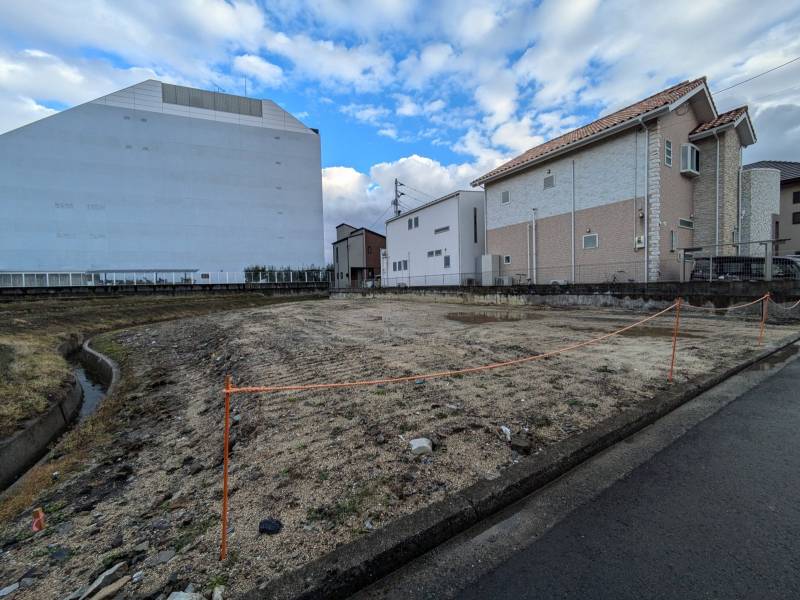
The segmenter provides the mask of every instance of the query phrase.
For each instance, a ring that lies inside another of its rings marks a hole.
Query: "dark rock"
[[[518,435],[512,435],[510,442],[510,446],[512,451],[516,452],[522,455],[530,455],[532,448],[532,443],[530,438],[526,436]]]
[[[271,518],[263,519],[259,524],[259,533],[264,534],[273,535],[278,533],[283,529],[283,524],[279,520]]]
[[[109,550],[118,548],[118,547],[122,546],[123,542],[123,534],[120,532],[118,532],[111,541],[109,545]]]

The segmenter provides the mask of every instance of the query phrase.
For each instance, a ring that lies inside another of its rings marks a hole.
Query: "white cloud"
[[[400,73],[411,88],[420,89],[432,79],[454,69],[454,50],[448,43],[436,43],[425,46],[419,53],[415,52],[410,53],[399,65]]]
[[[395,113],[401,116],[416,116],[422,113],[422,108],[409,97],[410,96],[400,94],[396,96],[398,102]]]
[[[246,54],[237,56],[233,61],[233,65],[236,70],[244,74],[249,75],[255,78],[262,84],[268,87],[273,87],[279,85],[283,80],[283,70],[278,66],[269,62],[257,55]]]
[[[391,114],[390,110],[384,107],[367,104],[347,104],[339,108],[341,112],[350,116],[363,123],[378,126],[382,126],[386,119]]]
[[[265,40],[266,48],[277,54],[284,56],[293,62],[295,71],[307,78],[318,81],[324,85],[343,91],[353,89],[360,92],[375,91],[392,82],[394,61],[390,53],[378,49],[367,44],[349,47],[343,44],[337,44],[329,40],[316,40],[304,34],[290,36],[280,32],[267,34]]]
[[[54,114],[58,111],[45,107],[30,98],[6,93],[0,90],[0,104],[3,108],[0,112],[0,133],[15,129],[23,125]]]
[[[518,154],[544,142],[545,140],[543,136],[533,134],[533,122],[530,116],[526,116],[518,120],[509,120],[498,127],[492,134],[491,139],[493,145],[506,148]]]

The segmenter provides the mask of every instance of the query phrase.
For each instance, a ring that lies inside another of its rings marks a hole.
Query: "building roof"
[[[387,224],[401,218],[408,216],[408,215],[419,211],[439,203],[450,198],[458,195],[462,193],[481,193],[480,191],[474,190],[456,190],[445,195],[401,213],[386,220]]]
[[[473,187],[477,185],[538,161],[555,152],[589,139],[599,134],[627,123],[634,125],[640,117],[660,108],[665,107],[706,85],[706,77],[693,80],[681,82],[633,104],[530,149],[472,182]]]
[[[367,232],[385,239],[385,235],[378,233],[366,227],[356,228],[354,226],[353,230],[346,236],[340,239],[338,239],[332,242],[332,246],[347,239],[361,234]],[[346,223],[342,223],[336,226],[336,230],[343,225],[345,225],[349,227],[353,227]]]
[[[784,183],[796,180],[800,180],[800,162],[780,161],[775,161],[766,160],[748,164],[743,166],[743,169],[770,168],[776,169],[780,171],[780,177],[781,183]]]
[[[693,135],[714,129],[727,124],[733,123],[738,119],[746,114],[748,109],[747,106],[742,106],[718,115],[715,119],[701,124],[691,131],[689,135]]]

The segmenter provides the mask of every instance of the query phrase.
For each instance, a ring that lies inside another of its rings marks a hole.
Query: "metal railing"
[[[140,285],[191,285],[250,284],[283,284],[328,283],[332,280],[332,271],[315,269],[313,270],[289,270],[249,272],[245,271],[229,272],[225,271],[205,272],[177,270],[84,272],[67,272],[53,271],[43,272],[21,271],[0,271],[0,287],[54,287]]]

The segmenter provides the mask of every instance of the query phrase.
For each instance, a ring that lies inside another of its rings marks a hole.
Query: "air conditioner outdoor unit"
[[[636,236],[635,239],[635,248],[639,249],[645,247],[645,243],[644,236],[642,235],[640,236]]]
[[[495,285],[502,286],[508,286],[512,284],[512,277],[510,276],[504,276],[500,277],[495,277]]]

